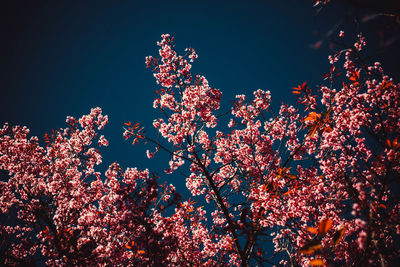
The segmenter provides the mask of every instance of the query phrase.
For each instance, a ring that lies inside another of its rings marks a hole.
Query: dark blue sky
[[[122,126],[125,121],[140,122],[153,134],[151,121],[159,115],[151,106],[158,88],[150,71],[145,69],[144,58],[148,55],[156,55],[158,51],[156,44],[162,33],[169,33],[176,38],[177,48],[182,51],[186,46],[195,48],[200,57],[193,67],[194,72],[205,75],[212,87],[220,88],[223,93],[223,106],[227,108],[234,95],[244,93],[250,95],[253,90],[260,88],[271,90],[274,103],[286,102],[295,103],[295,97],[291,95],[291,88],[304,81],[314,85],[321,82],[320,76],[328,70],[328,47],[324,44],[320,50],[311,49],[309,45],[319,40],[314,31],[327,32],[341,14],[341,9],[323,11],[318,16],[311,0],[263,1],[44,1],[15,1],[1,9],[0,79],[2,95],[0,99],[0,124],[7,122],[24,125],[31,129],[31,133],[40,137],[53,128],[65,127],[65,116],[70,115],[78,117],[89,112],[90,108],[100,106],[111,121],[104,132],[111,145],[104,152],[106,165],[117,160],[125,166],[136,166],[159,171],[168,164],[157,159],[149,161],[144,157],[145,146],[132,146],[122,138]]]

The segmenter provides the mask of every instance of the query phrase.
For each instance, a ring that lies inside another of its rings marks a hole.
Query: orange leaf
[[[392,142],[393,147],[396,149],[400,147],[400,143],[398,142],[398,138],[395,138]]]
[[[340,244],[340,241],[344,234],[345,230],[344,226],[343,228],[342,228],[335,232],[335,233],[332,238],[333,241],[336,246],[339,242]]]
[[[310,261],[309,265],[312,266],[324,266],[324,263],[322,259],[318,258],[319,259],[314,259]]]
[[[318,233],[325,234],[331,229],[332,225],[332,220],[329,218],[322,220],[319,225],[318,231],[320,232]]]
[[[124,125],[129,126],[131,126],[131,122],[129,121],[128,123],[124,123]]]
[[[315,112],[310,112],[312,113],[309,113],[307,117],[303,120],[305,121],[309,121],[309,120],[313,121],[317,120],[320,116],[321,115]]]
[[[299,91],[292,91],[292,93],[297,94],[301,94],[301,92]]]
[[[309,135],[310,136],[312,137],[315,133],[318,127],[317,126],[319,125],[316,124],[312,129]]]
[[[378,206],[384,209],[386,209],[386,205],[382,204],[381,204]]]
[[[382,89],[385,89],[393,85],[393,82],[391,81],[389,82],[383,81],[382,85]]]
[[[357,86],[358,84],[359,86],[359,81],[358,83],[359,77],[359,72],[357,71],[353,71],[350,77],[349,76],[349,80],[353,82],[353,85]]]
[[[130,248],[134,247],[135,242],[132,240],[130,243]]]
[[[291,193],[293,193],[293,191],[291,190],[288,191],[283,194],[285,196]]]
[[[400,148],[400,142],[398,142],[398,138],[396,138],[392,141],[391,142],[388,138],[386,141],[386,144],[388,148],[392,148],[396,149]]]
[[[350,77],[349,78],[350,81],[357,81],[359,78],[359,72],[357,71],[353,71]]]
[[[389,149],[390,147],[391,149],[391,142],[388,138],[386,141],[386,143]]]
[[[137,253],[140,254],[144,254],[147,253],[143,250],[138,250]]]
[[[300,248],[299,252],[303,254],[309,255],[313,253],[317,250],[319,250],[322,246],[320,242],[321,241],[315,240],[310,240],[301,248]]]
[[[303,90],[307,88],[306,82],[305,82],[301,85],[296,86],[298,87],[293,87],[294,90],[298,90],[299,91]]]
[[[314,227],[308,227],[307,229],[310,233],[317,234],[318,234],[318,229]]]

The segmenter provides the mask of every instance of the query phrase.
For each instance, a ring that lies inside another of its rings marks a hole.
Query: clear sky
[[[132,147],[129,142],[124,142],[122,135],[122,124],[127,121],[140,122],[153,134],[151,123],[160,114],[151,107],[158,88],[150,71],[145,69],[144,60],[145,56],[158,54],[156,43],[164,32],[175,36],[178,50],[182,51],[186,47],[193,47],[200,57],[193,66],[193,71],[206,76],[211,86],[223,91],[223,106],[226,110],[236,94],[251,94],[253,90],[260,88],[271,91],[274,103],[288,102],[295,103],[295,97],[291,95],[291,88],[304,81],[314,86],[321,82],[321,75],[329,69],[327,57],[330,50],[325,42],[318,51],[309,47],[320,39],[316,32],[325,33],[336,23],[344,11],[340,8],[323,11],[317,15],[312,0],[262,1],[116,1],[15,1],[1,7],[0,79],[1,83],[0,112],[0,124],[7,122],[24,125],[30,128],[32,134],[41,137],[53,128],[65,127],[65,116],[70,115],[78,117],[89,112],[92,107],[100,106],[104,113],[109,115],[110,123],[103,132],[111,144],[104,152],[105,166],[118,160],[124,167],[135,166],[159,172],[169,163],[158,158],[147,161],[144,150],[151,147],[143,145]]]

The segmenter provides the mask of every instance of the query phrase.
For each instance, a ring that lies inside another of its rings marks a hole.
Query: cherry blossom
[[[67,117],[68,128],[56,130],[44,136],[45,147],[41,146],[38,137],[28,137],[29,131],[26,127],[5,125],[0,130],[0,169],[6,172],[6,179],[0,182],[0,213],[15,214],[15,220],[0,224],[0,232],[7,245],[0,247],[4,264],[13,265],[42,261],[51,266],[62,265],[195,266],[240,266],[271,265],[309,266],[324,265],[387,266],[399,259],[400,209],[398,188],[400,167],[400,85],[387,75],[379,62],[368,64],[364,58],[366,39],[359,33],[353,43],[327,57],[332,67],[322,77],[322,84],[316,87],[304,81],[290,90],[299,99],[295,105],[283,104],[276,111],[271,108],[272,95],[268,90],[256,89],[251,96],[238,93],[229,112],[220,111],[222,91],[212,87],[204,76],[192,74],[191,68],[198,56],[193,48],[187,48],[181,56],[176,49],[172,35],[164,34],[158,44],[158,57],[148,56],[145,61],[159,86],[153,105],[163,116],[154,119],[153,124],[160,138],[152,138],[139,123],[125,122],[123,136],[134,144],[143,141],[153,146],[145,152],[148,158],[156,158],[158,153],[168,153],[169,159],[165,164],[166,177],[184,175],[174,181],[185,183],[191,197],[184,200],[171,183],[160,184],[158,177],[149,171],[130,167],[124,169],[116,162],[110,165],[104,175],[97,170],[102,161],[101,148],[110,144],[100,132],[109,121],[99,108],[92,109],[90,114],[78,119]],[[315,1],[318,6],[330,1]],[[229,124],[220,123],[222,115]],[[342,30],[337,36],[344,37]]]
[[[172,156],[167,172],[172,173],[184,167],[184,161],[189,163],[186,185],[194,197],[204,195],[207,202],[213,204],[217,212],[213,212],[214,227],[234,238],[232,264],[269,263],[262,240],[270,236],[275,247],[275,253],[288,258],[280,263],[305,265],[312,264],[376,264],[386,265],[400,255],[394,243],[398,235],[398,196],[391,189],[397,183],[399,152],[399,87],[385,74],[379,63],[367,67],[359,64],[366,41],[362,35],[358,35],[353,47],[342,50],[329,57],[332,66],[329,73],[323,76],[329,84],[313,89],[305,83],[293,89],[299,100],[297,106],[282,105],[277,115],[270,112],[271,93],[260,89],[254,92],[253,100],[239,94],[231,110],[232,117],[228,125],[230,132],[219,130],[217,118],[221,94],[219,90],[210,88],[207,80],[203,77],[191,74],[189,61],[194,62],[188,55],[179,56],[169,35],[163,35],[160,45],[160,58],[152,58],[151,68],[158,83],[162,85],[164,80],[170,81],[158,93],[154,107],[161,110],[167,117],[154,120],[154,127],[175,147],[169,150],[161,142],[145,137],[156,145],[156,150],[165,150]],[[313,230],[323,227],[328,221],[329,225],[323,231]],[[181,68],[185,68],[185,77],[178,74]],[[344,71],[344,77],[337,73],[341,67]],[[218,127],[215,132],[209,130]],[[164,69],[171,70],[165,74]]]

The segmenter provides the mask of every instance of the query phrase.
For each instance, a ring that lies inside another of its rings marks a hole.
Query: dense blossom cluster
[[[94,168],[103,160],[97,147],[107,145],[108,141],[97,133],[109,122],[107,116],[103,116],[100,108],[96,108],[88,115],[78,120],[72,117],[67,118],[68,128],[55,131],[50,135],[45,134],[46,148],[40,146],[36,137],[27,138],[29,130],[18,126],[12,127],[6,124],[0,131],[0,168],[8,172],[8,180],[0,182],[0,207],[2,213],[16,214],[16,219],[0,224],[1,241],[0,248],[2,264],[21,265],[41,261],[50,266],[56,266],[121,264],[130,266],[169,265],[181,265],[182,255],[188,254],[188,258],[196,257],[201,265],[203,257],[213,263],[214,254],[210,255],[192,245],[193,236],[206,240],[212,237],[202,225],[203,232],[199,230],[204,212],[199,208],[195,209],[198,214],[197,220],[188,216],[191,212],[188,202],[181,203],[180,196],[171,185],[158,186],[156,178],[151,176],[147,170],[140,171],[135,168],[127,168],[124,172],[117,163],[112,164],[105,173],[105,180]],[[169,206],[176,206],[175,213],[169,217],[162,215]],[[230,242],[218,239],[221,244],[219,249],[223,249]],[[199,225],[199,227],[190,226],[190,223]],[[181,253],[177,248],[185,248]]]
[[[202,77],[192,84],[191,72],[185,72],[185,76],[176,75],[180,68],[190,71],[189,62],[176,54],[170,35],[164,35],[160,44],[160,59],[151,58],[153,72],[159,84],[163,85],[163,79],[172,82],[167,85],[177,89],[161,89],[154,106],[166,113],[168,124],[162,118],[155,121],[154,125],[176,148],[168,151],[171,155],[169,173],[184,165],[184,159],[190,163],[190,173],[186,179],[186,185],[194,196],[205,195],[206,200],[214,203],[219,213],[215,213],[213,227],[233,237],[238,263],[246,265],[253,261],[263,263],[267,255],[263,241],[266,236],[272,236],[276,253],[283,252],[290,257],[280,263],[327,264],[344,262],[348,264],[387,264],[400,255],[394,240],[399,237],[399,210],[398,195],[395,188],[398,184],[400,146],[398,142],[400,119],[400,88],[383,71],[379,63],[369,66],[362,64],[360,54],[366,42],[360,34],[354,45],[329,57],[332,67],[324,77],[330,84],[313,91],[305,82],[292,91],[299,97],[299,107],[283,105],[278,113],[269,117],[270,93],[259,89],[254,92],[254,99],[250,100],[244,95],[238,95],[232,110],[233,117],[228,125],[231,129],[230,134],[219,130],[213,135],[206,129],[217,124],[215,112],[219,109],[220,93],[217,89],[210,90]],[[345,76],[338,75],[341,59]],[[327,225],[324,231],[315,231],[318,226]],[[161,75],[161,69],[174,70]],[[158,142],[156,151],[164,147]],[[207,116],[201,115],[205,107]],[[339,38],[345,34],[340,31]]]
[[[39,253],[48,265],[83,265],[194,266],[277,264],[296,266],[327,265],[387,266],[399,258],[400,218],[399,186],[400,158],[400,86],[387,76],[378,62],[369,67],[360,56],[366,44],[364,37],[359,35],[354,45],[329,56],[332,67],[323,77],[327,84],[314,89],[304,83],[292,89],[299,100],[296,106],[282,105],[278,113],[271,112],[271,92],[259,89],[252,96],[238,95],[232,107],[228,127],[218,125],[221,91],[210,87],[205,77],[191,74],[191,64],[198,56],[191,47],[181,56],[176,52],[172,36],[165,34],[159,43],[159,57],[146,57],[146,66],[151,69],[160,87],[153,107],[161,110],[165,117],[154,120],[153,125],[171,146],[146,136],[138,124],[126,123],[125,138],[132,138],[134,143],[143,139],[155,145],[155,152],[146,151],[149,159],[162,149],[170,154],[170,161],[166,173],[186,173],[186,186],[194,197],[204,196],[208,208],[200,206],[193,200],[182,201],[172,185],[158,185],[157,178],[150,175],[148,170],[140,171],[135,168],[122,169],[117,163],[110,165],[103,178],[95,169],[102,159],[97,146],[108,146],[108,141],[97,133],[108,123],[98,107],[78,120],[68,116],[69,127],[45,136],[47,148],[40,147],[37,137],[27,138],[27,128],[4,126],[0,131],[0,169],[7,170],[9,178],[0,183],[0,207],[2,213],[17,212],[17,221],[0,227],[1,235],[12,245],[0,247],[5,264],[34,261]],[[329,1],[315,1],[322,4]]]

